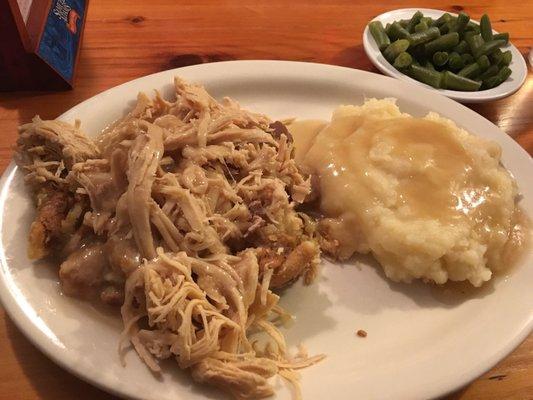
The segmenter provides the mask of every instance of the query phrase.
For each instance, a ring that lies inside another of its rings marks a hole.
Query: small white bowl
[[[409,82],[424,86],[462,103],[479,103],[491,101],[506,97],[517,91],[524,84],[527,74],[527,67],[524,59],[518,50],[510,43],[502,49],[503,51],[510,50],[512,54],[512,61],[509,67],[512,71],[511,75],[507,80],[497,87],[491,89],[473,92],[467,92],[432,88],[432,87],[411,78],[396,69],[384,58],[370,32],[367,23],[363,35],[363,43],[365,52],[375,66],[382,72],[387,75]],[[372,19],[381,21],[383,25],[396,21],[410,18],[417,10],[421,11],[424,15],[433,18],[438,18],[447,11],[440,10],[419,8],[408,8],[395,10],[384,13]],[[449,13],[453,15],[457,14]]]

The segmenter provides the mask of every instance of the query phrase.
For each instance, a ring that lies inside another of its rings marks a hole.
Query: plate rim
[[[455,12],[437,9],[423,8],[401,8],[387,11],[374,17],[367,23],[363,32],[363,46],[365,53],[375,67],[388,76],[418,85],[460,102],[467,103],[482,103],[501,99],[509,96],[517,92],[523,85],[527,78],[527,66],[524,58],[517,48],[509,41],[507,46],[513,55],[513,64],[515,64],[512,69],[514,74],[521,73],[521,79],[516,81],[515,85],[505,91],[498,91],[498,87],[483,91],[471,92],[467,92],[444,89],[437,89],[411,78],[397,70],[389,63],[373,45],[373,39],[370,34],[368,24],[373,21],[391,17],[395,14],[420,11],[424,13],[438,13],[442,14],[447,13],[457,16]],[[470,20],[478,24],[480,23],[476,20]],[[494,34],[498,32],[493,29]]]
[[[112,394],[123,397],[127,396],[139,399],[144,398],[115,386],[109,381],[103,382],[90,371],[85,370],[63,358],[56,352],[57,348],[46,335],[24,311],[19,299],[13,296],[6,279],[6,273],[9,269],[9,263],[6,257],[4,246],[0,246],[0,300],[9,316],[25,337],[52,360],[66,370],[81,379]],[[313,63],[286,61],[264,60],[242,60],[238,61],[228,61],[190,66],[163,71],[138,78],[105,90],[78,104],[59,116],[58,119],[66,119],[77,110],[118,89],[133,86],[149,78],[178,75],[184,71],[194,72],[195,70],[216,69],[224,65],[249,65],[252,69],[271,66],[276,63],[279,67],[300,65],[312,68],[324,69],[325,73],[335,70],[356,76],[360,74],[367,74],[385,80],[392,80],[397,84],[416,91],[423,91],[433,96],[437,95],[434,91],[371,72],[332,65]],[[469,374],[464,374],[461,380],[445,385],[446,389],[432,390],[431,397],[444,395],[455,391],[471,382],[499,362],[523,341],[533,331],[533,312],[513,336],[512,340],[508,341],[482,363],[471,369]],[[13,179],[18,169],[12,161],[6,169],[0,180],[0,230],[3,226],[6,197]],[[533,160],[526,151],[487,119],[455,101],[440,96],[442,100],[454,107],[465,110],[484,122],[491,125],[506,137],[503,141],[509,140],[514,143],[515,149],[528,157],[532,166]]]

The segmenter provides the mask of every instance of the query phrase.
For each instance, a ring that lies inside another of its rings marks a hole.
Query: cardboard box
[[[88,0],[0,0],[0,90],[4,91],[23,90],[62,90],[72,88],[74,82],[76,65],[80,50],[88,3]]]

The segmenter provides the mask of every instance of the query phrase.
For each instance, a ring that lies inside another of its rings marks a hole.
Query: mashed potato
[[[307,170],[319,178],[320,208],[325,217],[321,225],[327,236],[336,244],[335,255],[342,259],[348,258],[355,252],[371,252],[383,267],[387,276],[393,280],[409,282],[413,279],[420,278],[442,284],[448,280],[459,281],[467,280],[477,287],[490,279],[493,271],[504,267],[507,250],[510,242],[517,190],[514,179],[500,164],[500,149],[498,145],[469,134],[451,121],[432,113],[423,118],[416,118],[400,112],[394,101],[370,99],[361,106],[343,106],[334,111],[331,122],[321,126],[314,121],[312,134],[301,135],[304,125],[291,125],[296,144],[297,158]]]

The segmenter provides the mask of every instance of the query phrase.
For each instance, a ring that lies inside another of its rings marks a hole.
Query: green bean
[[[456,31],[452,33],[446,34],[432,41],[425,44],[425,53],[429,56],[433,54],[438,51],[445,51],[450,49],[458,45],[459,41],[459,35]]]
[[[434,65],[440,67],[444,66],[448,61],[449,56],[447,52],[444,52],[438,51],[434,53],[432,58],[433,62]]]
[[[404,28],[407,26],[410,20],[406,19],[401,19],[403,20],[398,21],[400,25]]]
[[[463,53],[465,54],[461,54],[461,58],[462,58],[464,64],[467,65],[472,63],[475,62],[475,61],[472,55],[468,53]]]
[[[471,21],[468,14],[461,12],[456,16],[446,13],[435,19],[426,16],[418,9],[409,18],[390,22],[386,25],[376,21],[369,23],[369,30],[383,55],[394,67],[412,78],[436,88],[446,88],[454,90],[474,91],[494,87],[507,79],[510,74],[508,66],[512,61],[512,54],[509,50],[504,52],[499,49],[509,42],[509,33],[493,34],[490,18],[485,13],[478,23]]]
[[[470,21],[465,29],[465,32],[472,32],[475,34],[480,34],[480,29],[479,25],[475,24],[474,22]]]
[[[413,33],[414,31],[415,26],[418,24],[423,16],[422,12],[418,11],[416,11],[411,18],[405,28],[408,32]]]
[[[380,51],[383,51],[390,44],[390,40],[381,22],[379,21],[372,21],[369,25],[369,29]]]
[[[429,28],[426,22],[424,21],[420,21],[415,27],[414,31],[417,33],[425,31],[427,31]]]
[[[460,70],[457,74],[457,75],[462,76],[468,78],[475,78],[480,72],[480,68],[478,64],[474,62],[466,66]]]
[[[452,19],[439,27],[440,33],[443,34],[450,33],[452,30],[453,32],[453,26],[455,22],[455,18],[453,16]]]
[[[454,51],[460,54],[464,54],[469,52],[469,48],[468,44],[465,40],[461,40],[458,45],[453,48],[453,52]]]
[[[493,40],[504,40],[505,42],[505,44],[506,46],[509,41],[509,33],[506,32],[502,33],[494,34],[492,37]]]
[[[463,33],[470,19],[470,18],[466,13],[462,12],[460,12],[456,20],[455,20],[453,24],[450,24],[449,28],[449,32],[457,32],[461,34]]]
[[[414,46],[428,42],[440,36],[439,28],[433,27],[423,32],[415,33],[411,34],[409,38],[407,38],[409,41],[411,46],[415,47]]]
[[[442,87],[446,89],[458,90],[463,91],[476,91],[480,89],[481,83],[458,75],[453,73],[449,71],[445,71],[442,76]]]
[[[482,80],[484,80],[497,74],[499,70],[499,69],[497,65],[491,65],[486,71],[482,73],[479,77]]]
[[[456,27],[457,31],[458,32],[462,34],[465,31],[466,27],[470,21],[470,16],[464,12],[460,12],[458,16],[457,21]]]
[[[464,32],[463,36],[463,40],[467,41],[468,44],[468,39],[477,34],[480,34],[473,31],[467,31],[465,32]]]
[[[395,59],[393,65],[396,69],[402,69],[406,68],[410,66],[413,60],[410,54],[406,52],[401,52]]]
[[[483,46],[484,42],[480,34],[473,34],[471,35],[465,35],[465,39],[469,46],[470,50],[473,55],[482,44]]]
[[[473,56],[477,59],[483,55],[489,54],[496,49],[505,45],[505,41],[503,40],[491,40],[493,41],[486,42],[479,46],[476,50],[472,52]]]
[[[503,66],[496,75],[483,80],[483,89],[489,89],[498,86],[506,80],[508,79],[511,74],[511,69],[506,66]]]
[[[420,23],[427,23],[425,24],[429,27],[432,27],[434,25],[435,21],[430,17],[427,17],[425,16],[421,18]]]
[[[458,53],[453,52],[449,54],[448,65],[449,68],[454,71],[458,71],[464,67],[464,63],[461,57]]]
[[[451,14],[447,13],[445,13],[442,15],[436,20],[435,21],[434,25],[439,27],[450,21],[452,18]]]
[[[507,66],[511,63],[512,59],[512,54],[510,50],[508,50],[503,53],[501,63],[506,66]]]
[[[466,28],[467,31],[473,30],[477,27],[480,27],[477,24],[472,21],[469,21]]]
[[[409,32],[402,27],[398,22],[393,22],[389,30],[389,37],[391,41],[393,41],[399,39],[407,39],[409,36]]]
[[[409,76],[419,81],[435,88],[439,88],[441,84],[442,77],[440,73],[431,69],[422,67],[415,65],[411,65],[411,67],[406,71]]]
[[[504,65],[509,65],[512,60],[512,54],[510,50],[508,50],[504,52],[501,51],[501,49],[495,49],[490,55],[489,53],[489,58],[492,63],[493,64],[497,65],[500,67]]]
[[[425,60],[422,66],[425,68],[429,69],[433,71],[437,71],[435,67],[431,61],[427,60]]]
[[[492,64],[494,64],[498,65],[501,63],[503,55],[503,53],[501,49],[496,49],[489,55],[489,59],[490,59]]]
[[[487,14],[485,14],[481,17],[480,24],[480,29],[482,38],[487,42],[493,39],[493,36],[491,24],[490,20]]]
[[[399,39],[389,45],[383,52],[384,57],[390,62],[392,63],[400,53],[405,52],[409,47],[409,41],[405,39]]]
[[[482,72],[483,72],[489,68],[491,64],[490,63],[489,58],[485,55],[483,55],[476,60],[478,61],[476,61],[480,68]]]
[[[414,46],[410,46],[408,50],[408,51],[414,59],[418,59],[421,60],[425,58],[424,47],[424,45],[422,44],[420,45]]]

